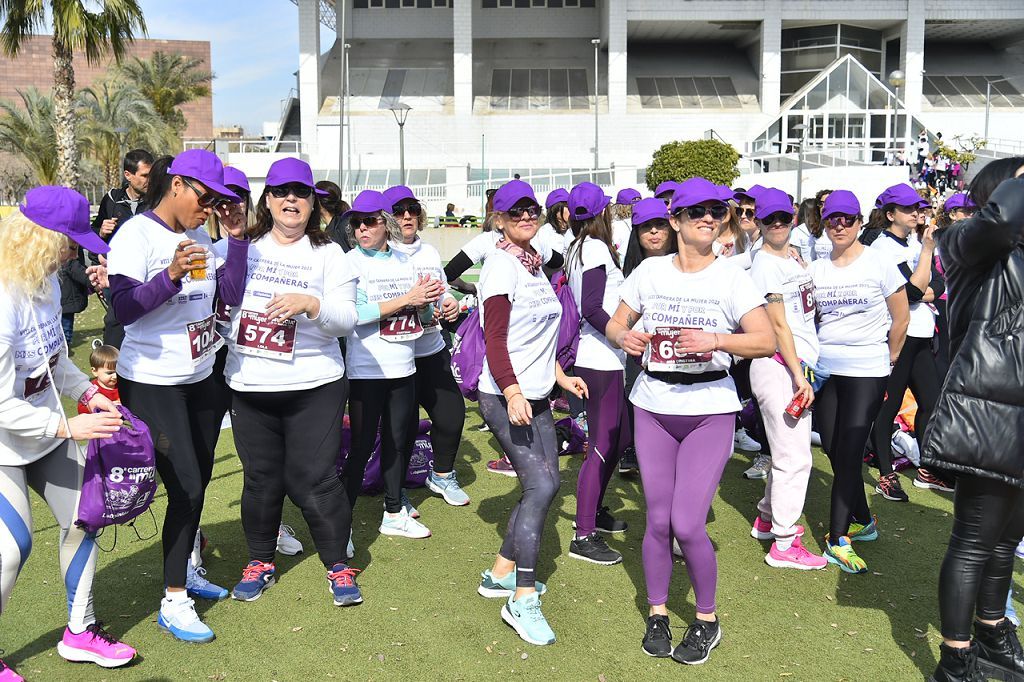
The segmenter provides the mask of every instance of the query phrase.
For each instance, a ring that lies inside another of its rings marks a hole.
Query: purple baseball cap
[[[224,166],[220,159],[213,153],[203,149],[190,149],[176,155],[167,170],[167,175],[178,175],[195,179],[208,189],[235,202],[240,202],[241,198],[226,187],[224,180]]]
[[[618,192],[615,198],[615,204],[628,205],[635,204],[642,199],[641,193],[635,189],[631,188],[624,188]]]
[[[24,203],[19,205],[19,209],[24,216],[41,227],[64,234],[92,253],[105,254],[110,251],[110,246],[91,230],[89,218],[89,202],[84,196],[72,189],[60,186],[40,186],[26,192]]]
[[[512,180],[501,186],[495,193],[493,197],[493,207],[495,211],[506,212],[523,199],[530,199],[532,203],[538,206],[540,205],[531,186],[526,182],[519,180]]]
[[[404,200],[409,200],[418,201],[409,187],[400,185],[386,189],[382,194],[388,206],[387,210],[390,212],[396,204]]]
[[[249,183],[247,177],[244,172],[235,167],[229,166],[224,167],[224,185],[230,187],[236,187],[244,190],[247,192],[251,192]]]
[[[822,219],[827,218],[834,214],[841,214],[854,216],[861,214],[861,209],[859,201],[853,193],[847,190],[838,189],[832,192],[825,199],[822,210]]]
[[[571,220],[580,221],[590,219],[600,215],[609,204],[611,200],[598,185],[588,182],[583,182],[576,185],[570,190],[568,203]]]
[[[670,192],[674,193],[680,186],[680,183],[669,180],[661,183],[655,188],[655,197],[660,197],[663,193]]]
[[[967,193],[955,193],[944,202],[943,210],[947,212],[960,208],[976,208],[977,206]]]
[[[756,203],[759,195],[769,188],[756,184],[745,190],[737,190],[733,192],[733,199],[738,203],[744,199],[750,200]]]
[[[375,190],[364,190],[358,194],[352,203],[350,210],[345,212],[341,217],[345,223],[352,214],[372,214],[381,211],[391,212],[392,208],[392,204],[388,202],[383,193]]]
[[[875,204],[875,208],[881,208],[887,205],[893,205],[905,207],[915,206],[918,207],[926,207],[930,205],[928,201],[924,200],[909,184],[901,183],[890,187],[884,190],[877,198]]]
[[[788,194],[776,188],[767,188],[760,192],[756,200],[755,217],[760,220],[766,218],[773,213],[782,212],[792,216],[794,213],[793,204]]]
[[[725,203],[723,188],[701,177],[695,177],[688,179],[679,185],[673,196],[669,210],[673,212],[680,208],[692,206],[711,200]]]
[[[293,183],[304,185],[311,188],[320,196],[328,196],[327,192],[316,188],[311,168],[306,162],[294,157],[287,157],[274,162],[269,168],[265,183],[266,186],[280,186]]]
[[[632,218],[632,225],[636,227],[648,221],[655,219],[669,219],[669,212],[663,200],[654,197],[652,198],[642,199],[633,205]]]
[[[558,203],[568,202],[569,198],[569,191],[563,188],[557,188],[549,193],[546,198],[545,204],[545,208],[549,209],[553,206]]]

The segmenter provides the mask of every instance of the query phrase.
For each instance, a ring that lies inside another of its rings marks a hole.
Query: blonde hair
[[[616,220],[630,221],[633,213],[633,204],[612,204],[612,217]]]
[[[391,242],[402,243],[402,235],[401,228],[397,221],[391,213],[384,211],[380,211],[379,214],[385,221],[386,236],[386,242]],[[358,245],[350,219],[345,226],[345,235],[352,249]]]
[[[31,221],[19,211],[15,211],[0,222],[0,283],[11,292],[17,292],[29,297],[50,293],[49,277],[57,270],[68,246],[68,236],[42,227]]]

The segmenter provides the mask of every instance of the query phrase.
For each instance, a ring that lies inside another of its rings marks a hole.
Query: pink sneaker
[[[799,537],[794,539],[793,543],[789,549],[785,551],[779,550],[777,544],[773,542],[769,552],[765,557],[765,562],[770,566],[778,568],[794,568],[800,570],[816,570],[825,568],[829,562],[822,556],[815,555],[802,546]]]
[[[772,525],[771,521],[763,519],[759,514],[754,521],[750,533],[751,537],[758,540],[774,540],[776,537],[772,531]],[[798,524],[796,527],[796,537],[802,537],[805,530],[803,526]]]
[[[66,628],[62,640],[57,646],[58,652],[65,660],[73,662],[91,662],[105,668],[114,668],[122,666],[132,661],[136,654],[135,649],[119,641],[115,637],[104,630],[100,621],[89,625],[83,633],[76,635]]]
[[[24,678],[18,674],[0,659],[0,682],[24,682]]]

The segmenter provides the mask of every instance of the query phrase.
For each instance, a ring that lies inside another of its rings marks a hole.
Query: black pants
[[[164,563],[164,579],[166,587],[185,587],[186,569],[203,508],[206,488],[212,476],[215,446],[220,428],[218,389],[212,376],[196,383],[166,386],[139,383],[121,378],[118,385],[123,403],[149,426],[156,451],[156,466],[167,495],[167,506],[162,532]]]
[[[301,510],[323,564],[329,568],[346,559],[345,551],[351,528],[351,505],[336,471],[336,462],[341,446],[341,427],[348,390],[347,379],[343,378],[315,388],[301,391],[263,392],[234,391],[232,398],[233,431],[236,448],[243,466],[244,480],[241,501],[241,518],[251,560],[273,562],[285,495]]]
[[[352,437],[351,448],[342,473],[342,480],[353,508],[360,492],[367,463],[375,445],[377,426],[381,425],[381,467],[385,489],[385,510],[389,513],[399,513],[402,508],[400,500],[401,490],[410,461],[418,424],[416,377],[412,376],[395,379],[351,379],[349,412]]]
[[[119,349],[123,342],[125,335],[124,327],[116,318],[112,304],[109,303],[112,299],[109,289],[105,289],[104,292],[105,299],[108,303],[104,316],[103,343]]]
[[[982,620],[999,620],[1004,617],[1006,600],[1013,572],[1014,550],[1024,534],[1024,490],[990,478],[961,474],[957,478],[954,500],[954,522],[948,548],[940,570],[939,583],[939,599],[942,637],[957,641],[970,641],[974,613]]]
[[[823,448],[830,460],[834,475],[832,488],[829,532],[832,542],[848,533],[851,520],[866,524],[870,522],[871,518],[864,490],[863,471],[863,455],[873,422],[881,405],[887,377],[851,377],[832,374],[819,393],[814,407]]]
[[[451,356],[445,348],[432,355],[416,359],[416,392],[418,404],[424,408],[432,422],[430,435],[434,461],[433,470],[438,473],[446,474],[452,471],[462,435],[466,413],[465,402],[451,371]]]
[[[215,361],[213,366],[212,375],[218,390],[218,413],[221,421],[231,406],[232,398],[232,390],[228,387],[225,375],[225,368],[228,351],[227,344],[226,344],[216,352]]]
[[[872,435],[872,444],[878,459],[880,475],[887,475],[893,472],[891,440],[894,420],[899,412],[907,387],[912,391],[918,406],[915,421],[915,435],[922,448],[925,429],[934,410],[941,386],[939,374],[932,350],[932,339],[907,336],[905,343],[895,365],[892,369],[886,387],[887,396],[875,420]]]
[[[949,350],[950,343],[949,334],[947,300],[938,299],[934,303],[937,311],[936,322],[936,336],[935,353],[936,365],[938,369],[940,378],[940,385],[944,380],[949,368],[950,361]]]

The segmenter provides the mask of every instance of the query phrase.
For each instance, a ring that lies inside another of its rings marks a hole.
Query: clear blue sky
[[[205,40],[210,42],[213,73],[214,125],[242,124],[249,135],[259,135],[263,120],[278,120],[280,113],[280,101],[296,83],[294,74],[298,67],[298,8],[289,0],[141,0],[150,38],[161,39]],[[327,49],[334,41],[334,32],[321,25],[321,49]]]

